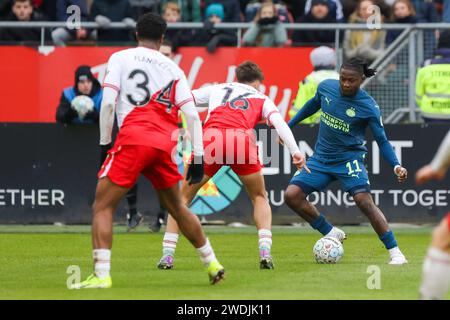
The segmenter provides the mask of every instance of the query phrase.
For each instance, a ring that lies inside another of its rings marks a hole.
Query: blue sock
[[[397,243],[397,242],[393,233],[391,230],[389,230],[381,236],[379,238],[384,244],[386,248],[388,250],[398,246]]]
[[[316,230],[317,230],[323,235],[325,235],[329,233],[333,227],[326,219],[321,213],[320,215],[317,219],[310,223],[311,227]]]

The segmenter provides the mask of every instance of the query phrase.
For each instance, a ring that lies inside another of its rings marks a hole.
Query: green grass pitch
[[[123,226],[116,226],[112,256],[112,270],[113,288],[100,290],[68,290],[66,284],[68,276],[67,268],[72,265],[80,266],[82,281],[88,276],[92,270],[90,226],[0,226],[0,299],[216,299],[220,300],[237,299],[417,299],[423,259],[430,239],[430,227],[393,228],[400,246],[410,262],[406,266],[388,266],[388,254],[370,227],[342,227],[349,237],[344,244],[345,254],[341,262],[335,265],[318,265],[313,259],[312,248],[319,235],[309,228],[289,227],[273,227],[273,253],[276,270],[259,270],[256,232],[254,228],[205,227],[217,256],[226,269],[226,281],[212,287],[195,251],[184,237],[179,241],[173,270],[158,270],[155,265],[160,257],[162,234],[149,234],[143,226],[134,233],[126,234]],[[367,282],[370,275],[367,270],[373,264],[380,268],[381,289],[367,289]]]

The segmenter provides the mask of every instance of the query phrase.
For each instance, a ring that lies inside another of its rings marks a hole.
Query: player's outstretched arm
[[[275,112],[270,115],[269,119],[270,123],[274,126],[281,139],[288,148],[293,158],[293,162],[299,170],[304,168],[309,174],[310,172],[309,168],[306,165],[306,160],[304,156],[300,151],[297,143],[290,129],[284,120],[281,116],[279,112]]]
[[[394,169],[394,173],[396,174],[397,178],[400,183],[404,182],[407,178],[407,170],[400,163],[394,151],[392,146],[388,140],[381,120],[381,115],[378,111],[374,117],[370,118],[369,125],[383,157]]]
[[[300,122],[314,114],[320,109],[320,99],[318,93],[316,93],[316,95],[305,103],[305,104],[295,116],[288,122],[288,126],[291,128],[293,127]]]
[[[114,117],[116,102],[117,97],[118,93],[115,89],[108,87],[103,88],[103,96],[101,106],[99,119],[100,135],[100,145],[102,149],[101,154],[101,163],[103,163],[106,157],[106,152],[110,149],[111,145],[112,138],[111,138],[114,121]]]
[[[447,171],[450,166],[450,130],[444,139],[441,144],[435,156],[430,164],[423,167],[416,173],[416,183],[422,184],[430,180],[435,179],[439,180],[443,179]]]

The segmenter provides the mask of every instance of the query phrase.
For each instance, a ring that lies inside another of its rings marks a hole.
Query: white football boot
[[[336,227],[333,227],[331,231],[327,234],[326,233],[326,237],[332,237],[338,239],[342,244],[344,240],[347,239],[346,235],[344,231]]]
[[[390,259],[389,265],[400,265],[407,264],[408,262],[406,258],[403,254],[398,247],[393,247],[395,248],[389,249]]]

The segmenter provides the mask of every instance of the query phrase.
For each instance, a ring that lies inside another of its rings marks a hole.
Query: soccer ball
[[[343,246],[339,240],[335,238],[331,237],[324,237],[319,239],[314,246],[313,251],[314,256],[317,263],[321,263],[332,264],[336,263],[341,260],[344,254],[344,250]]]
[[[81,119],[83,119],[87,113],[93,111],[94,109],[94,103],[92,99],[88,96],[84,95],[79,95],[74,98],[71,103],[72,108],[76,111]]]

